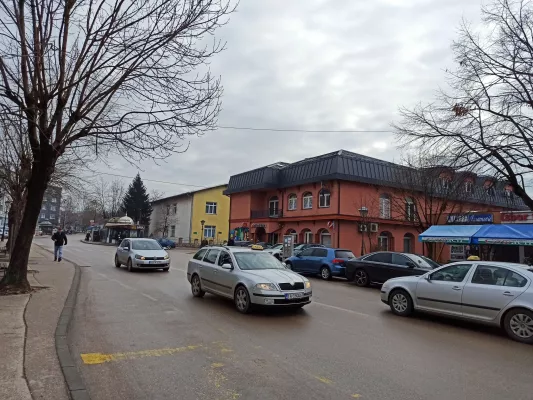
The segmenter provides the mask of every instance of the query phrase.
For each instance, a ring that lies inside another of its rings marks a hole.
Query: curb
[[[94,242],[86,241],[82,239],[80,239],[80,242],[87,244],[95,245],[106,246],[112,246],[119,247],[116,244],[110,243]]]
[[[56,351],[61,369],[68,388],[68,395],[71,400],[91,400],[80,373],[78,370],[69,348],[67,337],[70,323],[72,319],[77,298],[77,295],[81,279],[81,270],[79,265],[67,259],[63,258],[63,260],[72,264],[75,268],[75,272],[68,295],[58,321],[55,333],[55,343]],[[37,244],[41,249],[53,254],[53,252]]]

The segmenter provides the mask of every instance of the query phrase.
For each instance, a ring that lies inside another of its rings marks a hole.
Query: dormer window
[[[496,196],[495,195],[495,191],[494,186],[489,186],[487,189],[487,194],[492,197]]]
[[[466,181],[465,184],[465,191],[467,194],[471,194],[473,191],[473,182],[471,181]]]
[[[448,178],[444,177],[443,176],[440,180],[441,186],[443,190],[449,190],[450,186],[450,180]]]

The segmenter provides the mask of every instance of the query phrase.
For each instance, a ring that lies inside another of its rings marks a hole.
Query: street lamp
[[[204,238],[204,228],[205,220],[202,220],[200,221],[201,225],[201,242],[199,243],[202,243]]]
[[[3,228],[2,233],[1,240],[3,243],[5,236],[5,229],[7,216],[8,208],[10,207],[10,203],[12,203],[8,200],[5,200],[4,205],[4,215]]]
[[[362,219],[361,230],[361,241],[362,239],[361,246],[361,255],[362,257],[365,253],[364,233],[365,229],[368,229],[366,221],[366,217],[368,216],[368,208],[364,206],[358,210],[360,215]],[[364,226],[365,228],[362,227]]]

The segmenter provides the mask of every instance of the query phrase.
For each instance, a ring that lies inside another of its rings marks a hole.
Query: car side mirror
[[[131,249],[127,246],[126,245],[123,249],[127,251],[128,251]]]
[[[224,269],[232,270],[233,268],[233,266],[232,265],[228,263],[225,263],[220,266]]]
[[[406,264],[408,268],[414,268],[417,266],[412,262],[407,262],[407,264]]]
[[[426,276],[424,278],[429,282],[431,282],[431,274],[426,274]]]

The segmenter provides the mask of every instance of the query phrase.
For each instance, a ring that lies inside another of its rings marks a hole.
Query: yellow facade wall
[[[230,201],[229,197],[224,195],[223,191],[227,189],[227,185],[224,185],[202,190],[193,193],[191,229],[191,239],[193,243],[196,241],[200,242],[204,237],[202,234],[201,220],[205,221],[204,228],[214,226],[215,228],[213,238],[206,237],[207,240],[212,240],[216,243],[221,243],[229,238],[229,225]],[[216,203],[216,214],[208,214],[206,211],[206,202]]]

